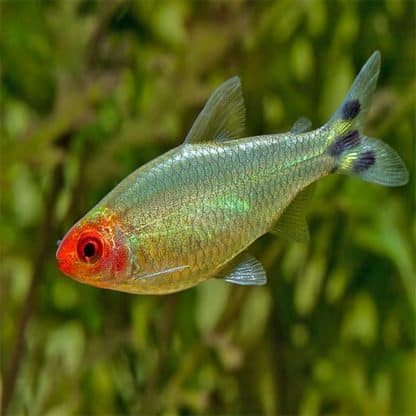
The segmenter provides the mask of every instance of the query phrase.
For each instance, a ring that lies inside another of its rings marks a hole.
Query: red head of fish
[[[117,216],[109,214],[107,209],[97,215],[90,216],[81,220],[71,228],[60,243],[56,255],[59,269],[66,275],[79,281],[100,287],[110,287],[118,278],[126,275],[129,262],[129,252],[122,222]]]

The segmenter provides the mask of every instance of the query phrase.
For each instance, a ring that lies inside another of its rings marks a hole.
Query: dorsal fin
[[[216,140],[221,141],[225,141],[240,137],[244,129],[245,119],[245,108],[241,88],[240,78],[236,76],[228,80],[215,90],[198,116],[194,123],[185,140],[185,143],[193,143],[213,141]]]
[[[297,134],[302,133],[307,131],[311,128],[312,124],[310,120],[309,119],[305,117],[301,117],[295,122],[290,131],[292,133]]]
[[[278,236],[298,242],[304,243],[309,241],[309,232],[305,214],[307,201],[310,199],[315,187],[314,185],[311,185],[299,193],[279,218],[277,222],[269,232]]]

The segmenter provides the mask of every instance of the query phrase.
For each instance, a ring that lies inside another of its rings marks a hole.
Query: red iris
[[[84,236],[79,239],[77,246],[77,251],[78,257],[81,261],[92,264],[96,263],[101,257],[103,252],[103,248],[102,239],[98,236]]]

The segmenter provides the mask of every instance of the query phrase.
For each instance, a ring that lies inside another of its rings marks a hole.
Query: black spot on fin
[[[341,121],[351,122],[355,126],[359,127],[362,126],[365,116],[368,111],[373,93],[375,89],[380,69],[380,54],[377,50],[371,56],[363,67],[354,81],[343,102],[331,118],[329,124],[335,123]]]
[[[365,171],[369,168],[375,163],[376,159],[375,153],[371,149],[360,154],[358,158],[354,163],[352,167],[353,172],[357,174],[361,173]]]
[[[352,130],[340,136],[338,136],[328,149],[329,154],[334,157],[340,156],[343,152],[356,146],[360,144],[360,138],[358,130]]]
[[[377,139],[364,136],[360,136],[360,144],[349,151],[334,159],[334,163],[338,172],[351,175],[355,175],[366,181],[386,186],[398,186],[405,185],[409,179],[409,175],[407,169],[398,153],[385,143]]]
[[[352,99],[354,100],[347,101],[343,104],[342,109],[342,118],[345,120],[351,120],[355,118],[359,113],[361,109],[361,105],[359,100],[357,99]]]

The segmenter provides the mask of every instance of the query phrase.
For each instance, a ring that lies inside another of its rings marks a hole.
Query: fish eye
[[[103,249],[102,241],[100,237],[94,236],[85,236],[80,238],[78,242],[77,249],[77,253],[80,260],[86,263],[93,264],[97,262],[101,258]]]

